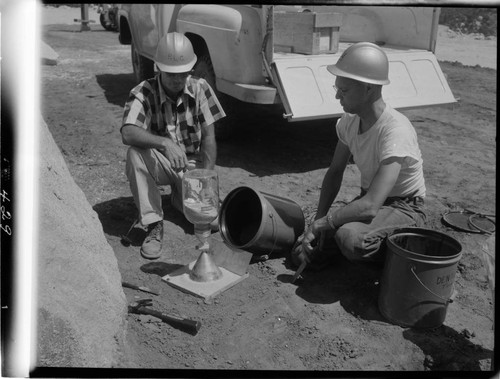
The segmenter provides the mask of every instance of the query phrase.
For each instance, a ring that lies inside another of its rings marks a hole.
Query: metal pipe
[[[80,31],[89,31],[91,30],[88,24],[89,24],[88,9],[88,4],[82,4],[81,7],[81,27]]]

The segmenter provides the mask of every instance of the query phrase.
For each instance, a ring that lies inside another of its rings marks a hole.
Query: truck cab
[[[384,98],[393,108],[406,109],[451,103],[455,100],[434,54],[436,42],[440,8],[428,7],[317,5],[238,5],[204,4],[123,4],[119,11],[119,39],[122,44],[131,44],[132,61],[137,82],[154,75],[153,60],[158,42],[162,35],[172,31],[184,33],[191,41],[198,59],[193,74],[207,79],[219,96],[235,98],[243,102],[261,104],[282,104],[284,118],[293,121],[339,117],[343,111],[333,89],[335,77],[326,70],[327,65],[336,63],[344,50],[354,43],[364,41],[376,43],[386,52],[389,59],[389,78],[391,83],[383,87]]]

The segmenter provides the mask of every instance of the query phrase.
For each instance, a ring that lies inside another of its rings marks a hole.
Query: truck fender
[[[266,82],[262,74],[261,55],[260,55],[263,37],[260,16],[257,9],[243,5],[225,5],[191,4],[181,8],[176,21],[176,30],[187,35],[198,36],[203,40],[210,55],[216,77],[235,83],[254,84],[258,85]]]
[[[118,27],[119,35],[118,37],[120,44],[125,44],[123,45],[131,44],[132,40],[132,38],[130,28],[126,14],[127,13],[121,10],[120,10],[118,14]]]

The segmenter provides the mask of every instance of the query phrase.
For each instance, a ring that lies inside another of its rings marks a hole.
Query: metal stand
[[[186,265],[163,277],[162,280],[166,282],[171,286],[187,293],[209,300],[240,282],[249,276],[247,270],[252,254],[241,251],[233,251],[219,241],[213,241],[213,255],[206,252],[202,252],[197,260]],[[220,276],[216,274],[214,276],[214,271],[221,272]],[[201,281],[196,277],[201,277]]]
[[[82,4],[81,7],[81,26],[80,31],[90,31],[91,29],[89,25],[88,6],[88,4]]]

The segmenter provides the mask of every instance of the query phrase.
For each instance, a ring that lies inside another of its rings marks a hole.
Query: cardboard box
[[[274,13],[274,30],[273,34],[275,51],[308,54],[314,54],[337,53],[339,41],[342,13],[291,12],[283,12],[279,11]]]

